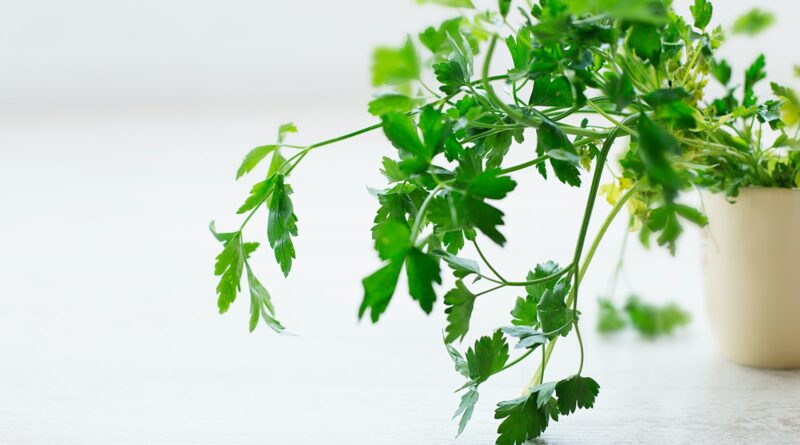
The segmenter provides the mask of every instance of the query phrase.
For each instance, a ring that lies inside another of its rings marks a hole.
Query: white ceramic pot
[[[705,279],[707,306],[712,328],[721,352],[732,361],[749,366],[772,368],[800,368],[800,189],[743,188],[734,205],[728,202],[723,194],[704,193],[705,208],[709,219],[709,230],[706,237]]]

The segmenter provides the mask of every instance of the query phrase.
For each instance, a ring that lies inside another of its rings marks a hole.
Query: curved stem
[[[603,166],[610,150],[619,134],[620,128],[616,127],[610,134],[598,156],[593,179],[575,252],[573,265],[579,264],[585,239],[599,187],[599,183],[602,176]],[[576,311],[577,305],[579,285],[584,275],[600,241],[610,225],[621,209],[624,202],[631,196],[630,191],[624,201],[621,199],[606,219],[592,246],[590,254],[584,261],[579,270],[575,271],[573,287],[565,303]],[[541,378],[557,341],[557,336],[546,345],[545,359],[522,393],[527,394],[529,389]],[[625,119],[625,124],[639,117],[638,113]],[[581,369],[584,356],[581,351]],[[577,317],[575,323],[577,327]]]
[[[498,173],[501,175],[505,175],[537,165],[550,159],[549,155],[546,154],[530,161],[507,168],[503,169]]]
[[[435,196],[446,186],[443,182],[435,187],[425,199],[417,212],[411,232],[411,238],[412,244],[415,244],[419,236],[419,232],[421,228],[421,224],[428,206]]]
[[[494,274],[501,282],[506,283],[507,281],[493,266],[488,260],[478,245],[477,240],[473,238],[472,243],[474,246],[480,257],[486,265]]]

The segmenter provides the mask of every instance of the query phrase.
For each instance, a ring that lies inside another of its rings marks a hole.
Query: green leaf
[[[538,299],[528,294],[526,297],[518,297],[516,301],[514,309],[510,312],[513,318],[511,322],[513,325],[537,327],[539,326],[538,319],[538,314],[537,310],[538,306]]]
[[[754,36],[759,34],[771,26],[775,21],[775,17],[772,13],[755,8],[741,16],[734,22],[733,29],[734,34],[745,34],[750,36]]]
[[[463,210],[470,225],[478,229],[494,242],[501,246],[505,245],[506,239],[496,228],[504,224],[503,218],[504,216],[503,212],[479,199],[469,196],[463,197]]]
[[[257,207],[266,201],[272,191],[274,184],[275,176],[271,176],[271,177],[254,185],[250,191],[250,195],[242,206],[238,209],[237,214],[243,214]]]
[[[462,86],[466,87],[470,84],[473,71],[473,57],[472,50],[464,35],[459,32],[456,35],[448,34],[448,41],[452,50],[450,57],[446,62],[437,63],[433,65],[434,73],[438,81],[441,85],[439,89],[448,94],[454,94],[461,90]]]
[[[462,17],[457,17],[452,19],[446,20],[440,24],[438,28],[432,26],[425,29],[419,36],[419,41],[435,55],[441,58],[445,58],[449,55],[450,47],[448,36],[460,32],[461,26],[465,19]]]
[[[574,14],[605,13],[617,19],[643,23],[658,24],[665,23],[668,18],[665,8],[660,0],[564,0],[564,2]]]
[[[708,24],[709,24],[713,14],[713,5],[707,0],[695,0],[694,5],[689,7],[693,16],[695,26],[700,29],[705,29]]]
[[[442,152],[447,138],[451,135],[452,125],[446,115],[432,106],[425,106],[420,113],[419,125],[426,147],[425,156],[427,161],[436,154]]]
[[[690,315],[674,304],[668,304],[661,307],[654,305],[645,303],[636,296],[631,296],[626,304],[625,308],[635,329],[640,332],[643,336],[650,338],[670,334],[678,328],[688,325],[691,319]]]
[[[699,227],[704,227],[708,225],[708,220],[707,216],[703,214],[700,210],[692,207],[680,204],[673,204],[672,206],[677,214],[697,225]]]
[[[648,61],[654,66],[658,65],[660,61],[662,49],[661,37],[656,26],[643,24],[635,24],[631,27],[631,31],[627,42],[629,47],[633,50],[635,54],[643,59]]]
[[[443,259],[454,272],[454,275],[459,278],[464,278],[472,274],[480,274],[480,269],[478,263],[472,260],[461,258],[447,252],[439,250],[432,252]],[[458,233],[457,231],[452,233]]]
[[[585,409],[592,408],[600,388],[596,381],[590,378],[576,375],[561,381],[556,386],[556,393],[559,411],[563,415],[568,415],[574,413],[578,408]]]
[[[403,264],[402,257],[389,263],[362,281],[365,293],[364,299],[359,310],[359,318],[362,318],[368,308],[370,311],[370,317],[373,323],[376,323],[385,311],[395,291]]]
[[[417,3],[422,4],[435,4],[448,7],[461,8],[465,8],[474,9],[474,4],[473,6],[472,0],[417,0]]]
[[[617,106],[617,111],[621,111],[635,100],[636,94],[629,75],[625,72],[620,76],[610,71],[606,76],[606,82],[603,86],[603,91],[613,102]]]
[[[402,94],[386,94],[378,97],[369,103],[368,112],[375,116],[380,116],[389,113],[406,113],[416,108],[419,103],[418,101]]]
[[[380,258],[384,260],[392,260],[398,258],[404,258],[406,254],[411,247],[410,230],[406,224],[394,220],[390,220],[378,225],[373,231],[373,235],[375,243],[375,248],[378,253]]]
[[[567,136],[559,126],[551,121],[546,119],[542,119],[542,123],[537,130],[537,154],[540,156],[558,151],[573,154],[577,154],[577,152]],[[561,182],[577,187],[581,185],[580,173],[576,165],[578,161],[567,161],[559,159],[551,159],[550,162],[556,175]]]
[[[237,294],[240,289],[240,281],[244,266],[245,259],[242,241],[241,237],[241,233],[237,232],[225,242],[223,250],[216,258],[214,271],[216,276],[220,276],[220,280],[217,287],[219,313],[226,313],[231,304],[235,301]]]
[[[256,328],[260,316],[271,329],[279,333],[283,332],[285,329],[281,323],[275,319],[275,312],[270,295],[264,286],[257,279],[249,266],[247,266],[248,284],[251,296],[251,315],[249,328],[251,333]]]
[[[760,81],[766,78],[766,73],[764,69],[766,65],[765,57],[762,53],[756,60],[745,72],[745,80],[743,106],[748,107],[755,105],[756,101],[754,90],[754,86]]]
[[[602,299],[598,301],[599,305],[599,310],[597,330],[602,333],[609,333],[621,330],[626,326],[626,321],[621,311],[608,299]]]
[[[243,160],[242,163],[237,172],[236,178],[238,179],[253,170],[266,156],[278,149],[278,145],[263,145],[255,148],[248,153]]]
[[[727,85],[730,81],[732,74],[732,69],[726,60],[721,60],[712,64],[712,73],[715,78],[723,85]]]
[[[564,283],[558,283],[551,289],[547,289],[543,294],[537,306],[537,315],[542,330],[549,338],[553,338],[559,335],[565,336],[571,330],[571,323],[574,317],[572,311],[567,307],[565,301],[570,288]]]
[[[674,207],[670,205],[667,205],[656,209],[651,212],[647,224],[647,228],[653,232],[661,232],[657,240],[660,247],[661,246],[667,245],[669,249],[670,253],[674,255],[676,248],[676,242],[683,230],[678,220]]]
[[[793,105],[798,108],[800,108],[800,101],[797,94],[793,89],[786,87],[780,85],[772,81],[770,85],[773,93],[777,96]]]
[[[518,326],[527,326],[539,328],[540,324],[538,318],[538,305],[545,291],[553,289],[558,280],[554,279],[549,281],[537,284],[533,284],[525,286],[527,294],[525,298],[517,298],[515,307],[511,312],[512,318],[512,324]],[[561,270],[560,266],[555,262],[549,261],[548,262],[537,265],[533,271],[528,273],[526,279],[529,281],[545,278],[553,275]]]
[[[499,435],[496,441],[496,445],[522,445],[540,436],[547,427],[551,416],[552,404],[547,396],[549,389],[542,387],[530,393],[531,395],[512,400],[498,403],[495,413],[495,419],[504,419],[499,426],[497,431]],[[540,394],[538,390],[542,390],[541,398],[546,400],[540,404]]]
[[[388,85],[405,86],[410,82],[419,79],[420,75],[420,66],[416,50],[410,37],[409,37],[401,48],[379,47],[373,53],[372,81],[374,86]]]
[[[501,331],[497,329],[491,337],[487,336],[482,337],[476,341],[473,347],[469,348],[466,354],[466,358],[469,370],[469,376],[474,382],[479,383],[485,381],[504,367],[509,358],[509,347]]]
[[[440,269],[438,262],[435,257],[424,253],[416,247],[409,251],[406,261],[406,269],[408,277],[409,292],[412,298],[419,302],[422,309],[429,314],[432,310],[436,297],[433,287],[434,283],[441,284]]]
[[[290,196],[292,192],[291,187],[285,183],[283,174],[276,174],[272,194],[269,204],[268,228],[267,232],[270,245],[275,253],[275,257],[280,266],[284,276],[288,276],[291,269],[292,261],[295,257],[295,251],[291,237],[298,235],[297,224],[297,218],[293,210],[293,206]]]
[[[689,99],[690,95],[681,87],[677,88],[664,88],[655,90],[644,97],[646,102],[652,106],[656,107],[662,105],[682,100]]]
[[[567,107],[572,107],[575,103],[571,85],[565,76],[556,76],[554,77],[544,77],[535,80],[532,94],[529,104],[536,106]]]
[[[512,0],[498,0],[498,8],[502,17],[505,18],[507,17],[510,11]]]
[[[504,333],[510,336],[518,338],[519,342],[515,345],[515,349],[535,349],[537,346],[546,344],[548,340],[547,336],[531,327],[523,326],[513,326],[509,327],[500,328]]]
[[[411,156],[423,162],[430,161],[433,154],[420,139],[416,126],[411,117],[397,113],[389,113],[382,116],[383,126],[384,133],[394,146],[400,150],[402,156],[408,157]]]
[[[450,344],[445,341],[445,346],[448,352],[448,354],[454,362],[456,372],[469,379],[469,368],[467,362],[457,349]]]
[[[682,185],[682,181],[673,168],[668,158],[668,154],[673,154],[679,151],[677,142],[672,135],[649,119],[645,114],[639,118],[638,128],[639,136],[639,156],[645,167],[648,176],[654,184],[658,184],[662,186],[666,198],[669,202],[674,199]]]
[[[463,340],[469,329],[469,326],[476,296],[466,288],[462,281],[458,280],[456,283],[456,288],[448,292],[444,297],[444,302],[447,307],[445,310],[447,317],[448,324],[446,328],[447,335],[444,341],[451,343],[459,339]]]
[[[408,177],[402,170],[399,164],[395,161],[387,157],[383,157],[382,162],[382,168],[381,172],[389,181],[393,183],[405,181]]]
[[[491,169],[478,174],[470,183],[467,190],[472,195],[484,198],[499,200],[505,198],[509,193],[515,189],[517,184],[514,180],[507,176],[500,176],[500,169]]]
[[[473,387],[463,395],[459,407],[453,416],[453,420],[461,414],[457,436],[457,437],[461,435],[465,429],[473,414],[475,406],[479,399],[479,392]]]

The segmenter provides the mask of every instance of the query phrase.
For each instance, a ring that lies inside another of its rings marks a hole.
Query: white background
[[[253,146],[273,142],[277,125],[294,120],[302,130],[292,141],[309,143],[372,123],[363,106],[370,99],[369,62],[373,45],[401,43],[404,35],[452,15],[451,11],[404,1],[52,1],[0,2],[0,443],[43,444],[86,443],[278,443],[450,443],[456,427],[448,418],[458,401],[452,390],[461,384],[441,346],[442,308],[426,318],[400,287],[381,324],[356,323],[361,278],[379,266],[368,235],[375,204],[365,187],[383,185],[377,167],[381,156],[392,153],[379,133],[313,153],[292,178],[299,221],[298,256],[291,278],[283,280],[267,249],[256,255],[257,270],[274,297],[281,319],[297,337],[275,336],[262,327],[247,334],[247,298],[237,301],[226,316],[217,315],[212,264],[219,247],[205,229],[212,218],[222,230],[239,224],[233,213],[254,179],[232,180],[241,157]],[[675,300],[693,311],[693,326],[672,338],[649,344],[630,334],[606,339],[587,333],[587,371],[604,385],[598,408],[554,424],[545,437],[550,443],[655,442],[696,443],[702,439],[735,443],[746,433],[776,443],[799,429],[797,374],[755,372],[728,364],[716,356],[703,311],[700,232],[688,230],[674,259],[658,249],[647,253],[633,243],[627,260],[630,287],[655,301]],[[503,207],[507,214],[509,247],[488,252],[508,275],[520,277],[537,261],[570,257],[585,193],[521,173],[519,189]],[[722,52],[740,72],[761,52],[766,53],[771,79],[792,84],[791,66],[800,62],[796,47],[800,3],[775,0],[757,3],[778,13],[779,24],[756,39],[733,38]],[[473,424],[459,443],[491,443],[496,426],[491,413],[495,401],[514,398],[536,365],[531,361],[486,386]],[[594,299],[603,293],[618,253],[624,226],[614,225],[587,279],[582,304],[587,325],[594,324]],[[507,321],[515,294],[506,292],[479,302],[470,338]],[[576,356],[572,339],[560,343],[548,372],[554,378],[574,372]],[[718,2],[715,23],[727,24],[757,2]],[[250,239],[265,240],[264,217],[253,221]],[[528,160],[533,147],[517,146],[513,159]],[[595,228],[609,207],[600,202]],[[629,419],[628,428],[614,428],[619,419]]]

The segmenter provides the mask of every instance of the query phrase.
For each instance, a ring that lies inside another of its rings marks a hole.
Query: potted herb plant
[[[389,306],[399,280],[407,280],[410,296],[426,314],[441,300],[446,314],[445,345],[464,381],[457,413],[461,433],[471,418],[483,382],[526,360],[539,360],[539,368],[521,393],[497,404],[498,444],[520,444],[541,434],[551,422],[594,404],[601,385],[585,374],[579,306],[581,283],[611,222],[625,210],[643,242],[655,241],[673,251],[685,224],[707,225],[704,212],[679,202],[679,193],[698,187],[745,202],[752,186],[792,186],[799,162],[795,154],[798,99],[790,89],[773,84],[775,99],[758,99],[753,87],[765,78],[763,56],[745,71],[742,91],[730,86],[727,96],[708,98],[706,86],[712,77],[725,86],[732,85],[732,67],[715,55],[724,38],[722,28],[709,29],[713,6],[706,0],[695,0],[689,17],[678,15],[666,0],[541,0],[536,3],[500,0],[491,11],[475,11],[470,0],[427,0],[460,9],[457,17],[426,29],[397,48],[378,48],[374,55],[373,81],[382,91],[368,106],[378,123],[310,146],[286,143],[286,138],[297,129],[291,124],[280,127],[276,143],[255,148],[243,160],[236,178],[255,171],[261,178],[237,212],[245,216],[242,225],[234,232],[211,231],[223,245],[215,266],[219,310],[226,313],[246,281],[250,297],[251,331],[263,320],[272,330],[283,332],[269,294],[248,262],[260,245],[245,240],[244,232],[255,212],[268,212],[267,240],[283,273],[288,275],[296,255],[292,240],[299,232],[288,179],[314,150],[373,131],[382,131],[396,150],[396,157],[383,159],[381,169],[389,185],[379,193],[372,235],[380,265],[363,280],[364,298],[357,314],[377,323]],[[515,176],[535,174],[566,187],[584,187],[587,195],[572,257],[541,261],[524,277],[511,277],[494,267],[480,247],[487,242],[505,246],[504,214],[496,205],[516,189]],[[470,329],[470,320],[484,295],[502,292],[523,292],[509,308],[509,322],[466,347],[458,347]],[[615,142],[628,141],[619,159],[620,172],[605,189],[614,204],[597,233],[588,233],[606,165]],[[581,353],[573,375],[543,376],[560,337],[571,336],[579,342]],[[511,166],[504,160],[511,148],[531,153],[528,161]],[[438,298],[437,290],[447,269],[456,277],[455,285]],[[492,62],[500,50],[509,53],[513,66],[499,68]],[[709,257],[710,286],[726,266]],[[766,144],[765,127],[781,133],[773,145]],[[726,221],[725,211],[711,205],[712,215]],[[720,243],[722,256],[729,256],[727,236]],[[752,18],[745,25],[759,27]]]

